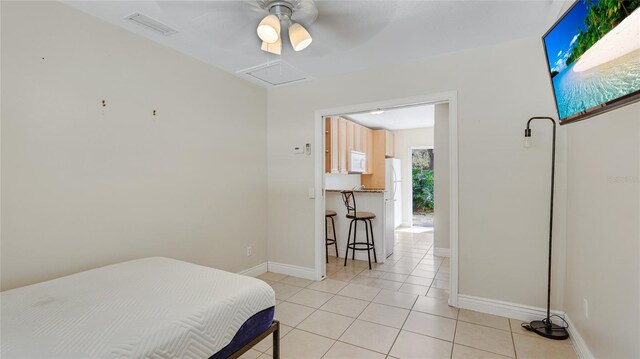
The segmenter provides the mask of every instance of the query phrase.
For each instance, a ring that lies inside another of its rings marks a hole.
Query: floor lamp
[[[531,134],[530,123],[534,120],[549,120],[553,125],[552,159],[551,166],[550,216],[549,221],[549,240],[548,263],[547,309],[547,314],[545,319],[532,321],[529,323],[523,323],[523,327],[528,330],[536,333],[544,337],[557,340],[563,340],[568,338],[567,326],[560,326],[552,323],[550,312],[551,290],[551,276],[552,254],[552,238],[553,220],[554,198],[555,161],[556,133],[556,122],[551,117],[533,117],[528,120],[525,132],[525,147],[529,147],[531,143]],[[565,323],[564,319],[558,316]]]

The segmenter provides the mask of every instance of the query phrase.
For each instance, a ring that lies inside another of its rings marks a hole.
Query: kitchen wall
[[[436,254],[443,254],[447,252],[450,247],[450,162],[449,117],[449,104],[444,103],[440,104],[436,104],[434,116],[435,128],[434,140],[436,149],[434,156],[434,205],[435,209],[434,214],[434,245]]]
[[[394,135],[394,150],[395,158],[400,159],[402,168],[402,226],[408,226],[413,213],[411,192],[412,188],[412,159],[409,154],[409,148],[414,147],[428,147],[433,148],[434,144],[434,127],[393,131]]]
[[[573,323],[585,340],[595,358],[640,358],[640,253],[640,102],[564,127],[567,134],[567,185],[568,189],[567,224],[567,270],[566,309]]]
[[[313,150],[321,150],[321,144],[315,143],[314,114],[316,110],[455,90],[458,94],[459,138],[459,292],[463,294],[541,307],[545,307],[547,245],[549,153],[551,134],[547,125],[535,125],[540,140],[530,150],[523,147],[523,129],[528,118],[537,115],[553,115],[555,108],[539,36],[498,45],[443,55],[408,64],[392,65],[331,78],[273,89],[268,95],[268,220],[269,260],[309,268],[314,266],[314,200],[308,198],[308,189],[314,186],[314,156],[294,156],[288,149],[298,143],[312,143]],[[553,308],[562,308],[563,302],[565,244],[564,217],[565,190],[560,185],[557,190],[553,295]],[[565,182],[565,162],[558,160],[558,182]],[[558,152],[562,160],[564,152],[564,133],[560,128]]]
[[[337,174],[325,173],[325,189],[332,189],[343,190],[352,189],[357,186],[361,185],[361,174]]]
[[[2,173],[1,286],[4,290],[112,263],[149,256],[165,256],[236,272],[266,261],[266,123],[267,101],[265,90],[184,55],[56,2],[3,2],[1,8],[2,109],[1,158]],[[253,246],[253,256],[246,257],[246,246]]]

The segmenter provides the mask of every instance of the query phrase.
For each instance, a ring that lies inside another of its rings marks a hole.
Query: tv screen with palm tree
[[[640,99],[640,0],[578,0],[543,37],[544,46],[558,113],[561,125],[592,116]]]

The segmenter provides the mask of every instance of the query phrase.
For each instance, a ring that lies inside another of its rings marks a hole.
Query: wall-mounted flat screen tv
[[[561,124],[578,121],[640,99],[640,0],[578,0],[572,6],[543,37],[547,60],[558,113]]]

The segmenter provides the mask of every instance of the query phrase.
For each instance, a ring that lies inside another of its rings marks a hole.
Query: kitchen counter
[[[349,191],[366,193],[381,193],[385,192],[385,190],[377,189],[363,189],[361,190],[346,190]],[[327,192],[335,192],[339,193],[345,190],[329,189],[324,190]]]

